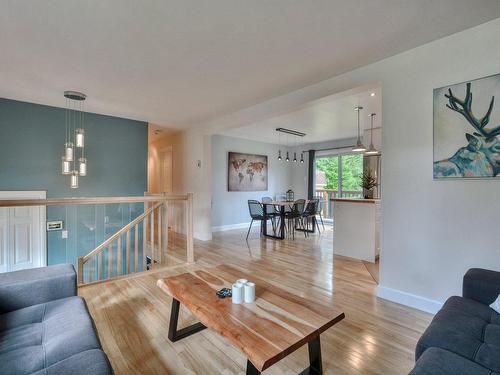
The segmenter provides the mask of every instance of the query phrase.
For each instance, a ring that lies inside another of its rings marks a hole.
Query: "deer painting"
[[[488,127],[491,115],[494,105],[495,97],[492,96],[488,109],[482,118],[478,118],[473,114],[472,107],[473,96],[471,90],[471,83],[467,83],[465,98],[462,100],[456,97],[450,88],[445,96],[448,100],[446,107],[452,111],[456,112],[465,118],[473,130],[472,134],[467,132],[465,136],[468,143],[467,145],[458,149],[454,155],[446,159],[434,162],[434,177],[491,177],[500,176],[500,125],[493,127]]]

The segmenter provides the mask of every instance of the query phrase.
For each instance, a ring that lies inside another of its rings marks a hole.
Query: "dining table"
[[[273,234],[269,234],[267,228],[267,219],[262,221],[263,229],[263,236],[267,237],[281,240],[285,239],[285,216],[287,207],[291,208],[296,201],[290,201],[274,200],[272,201],[262,202],[263,208],[264,213],[268,212],[267,206],[271,206],[274,208],[278,208],[279,224],[279,228],[275,229]],[[306,229],[297,228],[296,226],[295,230],[300,231],[305,231],[311,233],[315,233],[315,224],[313,221],[312,229],[304,228]],[[305,202],[306,206],[309,201],[306,199]]]
[[[267,206],[271,206],[274,208],[278,207],[279,219],[280,217],[279,224],[279,230],[273,234],[268,234],[267,227],[267,219],[263,221],[263,236],[283,240],[285,237],[285,217],[286,207],[291,207],[294,203],[294,201],[280,201],[274,200],[276,201],[272,201],[262,202],[264,214],[268,212]]]

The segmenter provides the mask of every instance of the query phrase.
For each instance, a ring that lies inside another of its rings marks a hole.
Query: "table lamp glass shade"
[[[79,158],[79,175],[82,176],[86,176],[87,172],[87,159],[83,157],[81,158]]]
[[[71,185],[70,185],[72,189],[78,188],[79,184],[79,173],[77,171],[73,171],[71,175]]]
[[[75,139],[76,147],[81,148],[85,147],[84,146],[84,138],[85,138],[84,134],[85,130],[81,128],[77,128],[79,129],[76,129],[76,134]]]
[[[66,161],[70,162],[73,161],[74,148],[74,144],[71,142],[66,142],[65,145],[65,155]]]
[[[63,175],[67,175],[71,174],[71,162],[67,160],[65,156],[63,156],[62,159],[62,166],[61,164],[62,169],[61,171]]]

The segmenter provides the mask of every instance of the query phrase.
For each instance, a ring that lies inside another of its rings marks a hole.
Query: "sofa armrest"
[[[472,268],[467,271],[463,278],[463,297],[475,300],[484,304],[489,305],[497,298],[500,293],[500,272],[489,270],[476,268]]]
[[[63,264],[46,267],[23,270],[0,274],[0,313],[3,313],[54,300],[77,295],[77,282],[75,268],[70,264]]]

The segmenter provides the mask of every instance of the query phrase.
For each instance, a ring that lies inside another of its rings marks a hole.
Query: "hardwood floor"
[[[431,315],[383,300],[375,297],[376,283],[362,262],[342,257],[334,257],[332,253],[332,231],[306,238],[299,232],[295,240],[278,241],[258,238],[258,233],[252,232],[248,245],[245,241],[246,230],[215,233],[213,241],[195,243],[196,264],[188,266],[179,263],[183,256],[182,241],[178,240],[176,248],[170,251],[170,267],[120,280],[80,288],[79,294],[85,298],[96,324],[104,348],[110,359],[116,374],[177,374],[222,375],[245,374],[246,357],[217,333],[206,330],[172,344],[167,337],[171,299],[156,286],[157,279],[194,269],[221,264],[231,264],[296,294],[308,295],[345,312],[347,318],[321,335],[324,374],[407,374],[413,366],[415,344],[430,321]],[[297,374],[308,365],[307,347],[303,347],[263,372],[276,375]],[[180,327],[196,322],[187,310],[182,307],[179,321]]]

